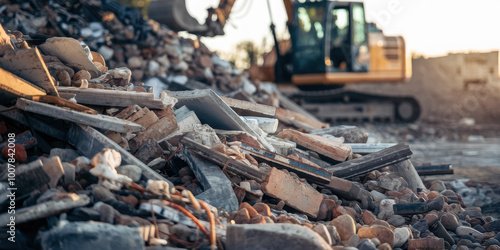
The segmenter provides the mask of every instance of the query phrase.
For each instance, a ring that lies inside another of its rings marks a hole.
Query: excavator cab
[[[292,23],[291,32],[293,51],[293,70],[294,74],[303,74],[337,72],[368,72],[370,60],[369,51],[367,26],[365,20],[363,3],[321,1],[297,3],[294,10],[296,14]]]
[[[293,21],[289,27],[292,44],[291,56],[293,67],[289,79],[274,79],[278,82],[291,82],[295,85],[318,85],[346,84],[356,82],[401,82],[407,78],[406,57],[403,37],[388,37],[383,35],[380,30],[374,33],[369,29],[370,25],[366,22],[363,2],[317,1],[295,1]],[[285,68],[277,65],[276,69]]]

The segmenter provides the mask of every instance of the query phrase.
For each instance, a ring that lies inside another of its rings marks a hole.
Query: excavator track
[[[416,99],[410,96],[390,96],[364,93],[341,88],[336,89],[317,91],[305,91],[301,90],[290,95],[289,98],[299,104],[307,111],[314,115],[324,122],[332,123],[343,122],[360,122],[367,121],[372,122],[376,121],[387,122],[397,122],[408,123],[416,121],[419,118],[421,111],[420,105]]]

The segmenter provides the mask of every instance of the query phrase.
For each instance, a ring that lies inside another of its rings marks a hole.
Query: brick
[[[292,141],[300,145],[337,161],[345,161],[351,152],[351,147],[343,144],[323,137],[318,135],[307,134],[294,130],[286,129],[278,134],[278,137]]]
[[[145,131],[133,138],[129,141],[129,145],[131,152],[134,152],[143,144],[149,139],[152,138],[158,141],[164,138],[173,132],[178,129],[177,122],[172,109],[169,116],[164,117],[153,124]]]
[[[159,120],[156,114],[152,111],[150,111],[146,106],[143,110],[145,113],[145,115],[135,121],[137,123],[141,125],[147,129],[150,126]],[[147,109],[147,113],[146,111]]]
[[[281,170],[279,170],[273,167],[265,177],[261,187],[264,193],[269,196],[283,200],[287,205],[300,211],[316,219],[320,206],[324,196],[309,185],[304,183],[299,180],[294,178],[289,174]]]
[[[116,117],[122,119],[126,119],[128,118],[135,113],[140,110],[141,110],[141,107],[137,105],[132,105],[124,109],[119,113],[114,117]]]
[[[134,155],[138,159],[147,164],[153,160],[159,157],[163,154],[163,150],[160,146],[157,141],[153,139],[150,139],[140,147]]]
[[[144,109],[142,109],[138,111],[133,114],[128,118],[126,120],[134,122],[138,120],[139,118],[143,117],[146,113]],[[149,110],[150,109],[146,110],[149,111]]]

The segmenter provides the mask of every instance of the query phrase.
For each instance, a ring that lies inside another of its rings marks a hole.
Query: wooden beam
[[[22,110],[51,117],[91,126],[103,129],[124,133],[144,131],[146,129],[138,124],[113,117],[99,114],[94,115],[66,109],[52,105],[33,101],[22,98],[19,98],[16,103],[16,107]]]
[[[344,145],[340,142],[335,141],[322,137],[322,136],[303,133],[298,131],[289,129],[286,129],[278,134],[278,137],[295,142],[299,145],[314,151],[320,154],[328,157],[334,160],[339,161],[345,161],[351,152],[351,147]]]
[[[62,141],[66,141],[67,130],[64,126],[60,124],[48,123],[32,116],[32,114],[28,113],[24,113],[20,110],[16,109],[10,109],[4,106],[0,106],[0,116],[5,117],[21,124],[27,127],[29,127],[37,131]],[[64,122],[61,119],[60,122]]]
[[[382,150],[378,152],[366,155],[362,157],[338,164],[326,169],[333,173],[333,175],[342,178],[347,178],[367,173],[390,165],[409,159],[412,153],[408,145],[402,144],[398,144],[398,145]]]
[[[0,58],[0,67],[40,87],[45,90],[48,94],[58,96],[58,93],[55,87],[55,84],[52,77],[49,72],[44,62],[38,49],[36,48],[32,49],[20,50],[15,53],[8,53],[3,57]]]
[[[142,107],[146,107],[150,109],[163,109],[165,106],[161,99],[156,99],[153,93],[145,93],[133,91],[121,91],[105,89],[94,89],[90,88],[84,89],[72,87],[58,87],[57,90],[61,93],[70,94],[74,94],[78,103],[83,104],[117,107],[127,107],[136,104]]]
[[[308,130],[321,129],[329,127],[329,125],[308,117],[302,114],[288,110],[271,106],[244,101],[226,97],[220,97],[225,102],[236,112],[240,115],[245,116],[254,116],[271,117],[276,118],[283,122],[287,124],[296,126],[296,127]]]
[[[393,146],[397,145],[397,143],[378,143],[374,144],[370,143],[344,143],[344,145],[349,145],[352,149],[352,153],[355,154],[359,154],[364,155],[374,153]]]
[[[249,166],[239,161],[235,160],[224,154],[209,148],[188,138],[184,137],[179,141],[182,145],[189,148],[191,152],[203,158],[211,161],[216,163],[222,167],[227,166],[227,170],[237,175],[239,175],[255,180],[260,183],[263,179],[263,175],[260,171]]]

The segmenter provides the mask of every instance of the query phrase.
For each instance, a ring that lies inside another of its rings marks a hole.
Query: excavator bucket
[[[148,17],[162,24],[166,25],[171,29],[175,31],[186,31],[190,33],[196,34],[203,35],[208,32],[209,27],[205,24],[201,24],[194,18],[188,13],[184,0],[159,0],[157,1],[151,1],[148,10]]]

